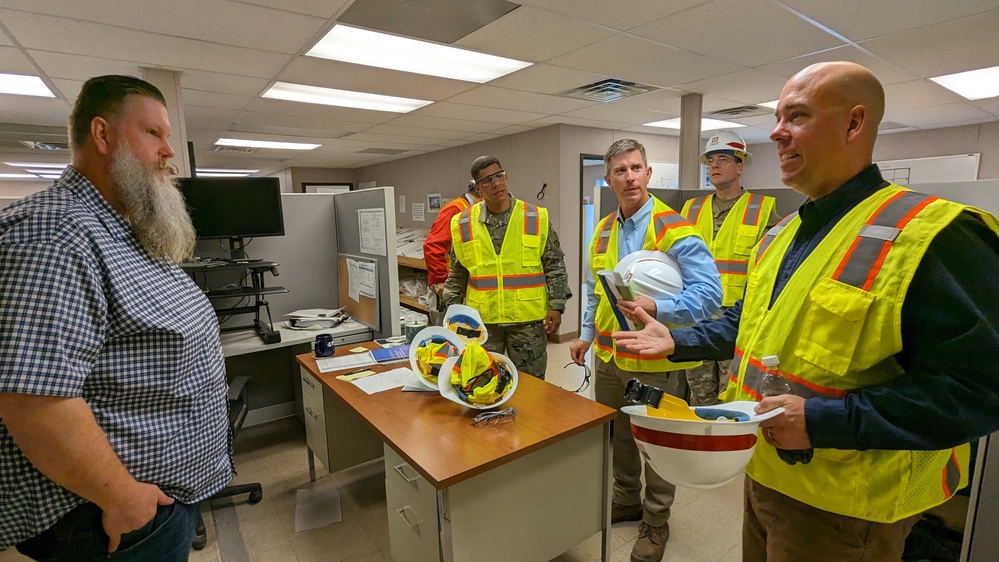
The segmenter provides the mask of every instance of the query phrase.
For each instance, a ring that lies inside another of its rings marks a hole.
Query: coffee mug
[[[320,357],[329,357],[333,355],[335,351],[335,347],[333,341],[333,336],[330,334],[320,334],[315,337],[314,350],[315,356]]]

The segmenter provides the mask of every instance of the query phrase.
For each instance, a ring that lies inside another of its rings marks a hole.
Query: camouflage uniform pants
[[[483,346],[486,350],[507,355],[515,365],[518,370],[544,380],[547,366],[547,338],[542,320],[528,323],[508,324],[485,324],[488,334],[488,340]]]
[[[731,360],[717,361],[707,360],[700,366],[692,368],[686,370],[686,377],[689,390],[689,401],[690,405],[698,406],[715,405],[721,402],[718,396],[726,387],[728,383]]]

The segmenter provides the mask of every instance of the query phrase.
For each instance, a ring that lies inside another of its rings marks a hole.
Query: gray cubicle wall
[[[398,267],[396,252],[396,227],[394,201],[394,187],[380,187],[333,194],[335,225],[337,236],[337,253],[364,257],[375,260],[377,268],[377,288],[379,315],[379,328],[373,332],[377,338],[401,334]],[[384,217],[385,254],[362,251],[361,229],[359,221],[359,211],[381,209]]]
[[[751,193],[774,197],[776,201],[776,211],[779,216],[783,217],[798,210],[800,206],[804,203],[806,196],[791,189],[787,188],[754,188],[749,190]],[[682,204],[689,199],[703,196],[714,192],[714,190],[702,189],[704,190],[681,190],[681,203],[677,210],[682,209]]]

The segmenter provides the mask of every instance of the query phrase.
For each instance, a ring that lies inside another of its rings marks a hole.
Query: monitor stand
[[[229,247],[230,261],[234,262],[245,261],[246,259],[245,248],[246,244],[244,239],[241,237],[233,237],[229,239]]]

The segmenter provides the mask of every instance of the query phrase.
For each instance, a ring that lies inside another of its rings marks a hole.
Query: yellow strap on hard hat
[[[451,383],[461,395],[471,402],[489,404],[496,401],[495,391],[499,381],[492,367],[493,360],[481,345],[474,341],[468,343],[452,369],[451,378]],[[488,382],[475,388],[464,390],[468,385],[481,375],[488,375]]]
[[[424,377],[436,382],[437,376],[433,374],[433,369],[441,366],[445,360],[453,354],[454,347],[450,342],[443,340],[438,342],[436,337],[424,342],[424,344],[418,347],[416,351],[417,366]]]

